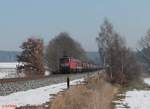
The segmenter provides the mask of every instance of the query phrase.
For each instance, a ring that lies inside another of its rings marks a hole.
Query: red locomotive
[[[89,71],[100,69],[98,68],[100,67],[94,64],[90,64],[86,62],[83,62],[79,60],[72,57],[66,56],[64,56],[64,57],[60,59],[60,62],[59,69],[61,73],[75,73]]]

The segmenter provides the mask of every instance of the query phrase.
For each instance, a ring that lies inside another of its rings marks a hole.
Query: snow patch
[[[15,78],[19,77],[19,74],[18,76],[16,72],[0,72],[0,79],[9,78]]]
[[[18,64],[17,62],[0,62],[0,70],[2,67],[2,69],[6,68],[11,69],[9,68],[14,68],[15,69]]]
[[[125,99],[123,100],[118,101],[114,101],[115,104],[116,102],[116,109],[150,109],[150,90],[135,90],[131,91],[127,91],[125,94]],[[144,81],[146,84],[150,85],[150,78],[145,78]]]
[[[17,65],[21,64],[22,63],[12,62],[0,62],[0,79],[10,78],[14,78],[25,77],[25,74],[21,73],[23,74],[19,74],[15,73],[18,71],[16,71]],[[45,72],[45,76],[49,76],[51,73],[50,72],[46,70]]]
[[[10,108],[9,105],[11,106],[12,105],[16,105],[17,107],[29,105],[40,105],[47,102],[51,100],[53,96],[52,95],[56,94],[61,91],[62,91],[67,88],[67,84],[65,83],[58,83],[60,84],[56,84],[52,85],[39,88],[26,91],[19,92],[13,93],[7,96],[0,96],[0,109],[5,109],[5,105],[6,107],[6,109],[13,109],[13,107]],[[84,81],[84,79],[76,79],[78,80],[74,80],[70,82],[70,85],[76,85]],[[7,106],[8,104],[8,108]]]
[[[9,78],[15,78],[20,76],[16,73],[16,66],[19,64],[16,62],[0,62],[0,79]]]
[[[126,96],[124,101],[121,102],[123,103],[116,105],[116,109],[150,109],[150,91],[143,91],[133,90],[135,91],[130,91],[126,92]]]
[[[46,70],[45,72],[45,76],[49,76],[51,73],[50,72]]]
[[[150,78],[145,78],[144,81],[146,84],[150,85]]]

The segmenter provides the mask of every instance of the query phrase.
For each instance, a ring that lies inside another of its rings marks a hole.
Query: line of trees
[[[107,70],[106,71],[108,75],[110,81],[113,82],[117,83],[122,84],[126,83],[132,80],[138,79],[140,77],[141,71],[141,66],[137,61],[135,57],[134,51],[133,53],[128,47],[127,47],[123,38],[123,37],[114,30],[112,24],[106,19],[105,19],[103,24],[101,25],[100,30],[99,36],[96,38],[99,50],[99,53],[103,61],[103,68],[104,66]]]
[[[61,32],[61,33],[51,40],[48,45],[44,48],[43,40],[42,39],[30,38],[21,45],[22,51],[22,53],[18,56],[17,57],[19,63],[21,63],[17,68],[18,73],[22,73],[22,72],[26,74],[26,76],[40,75],[44,75],[45,71],[45,66],[47,66],[50,72],[54,71],[58,71],[59,67],[59,59],[65,55],[80,59],[80,60],[85,61],[89,60],[86,55],[86,53],[82,47],[78,42],[71,38],[69,34],[65,32]],[[142,71],[142,67],[137,60],[135,54],[131,49],[127,47],[123,37],[118,33],[114,30],[113,26],[106,18],[103,23],[100,27],[100,31],[98,36],[96,39],[98,46],[99,50],[99,54],[101,58],[102,63],[101,61],[103,67],[106,68],[106,71],[108,75],[110,81],[113,82],[121,84],[127,83],[130,81],[140,78],[141,73]],[[147,64],[148,65],[150,66],[150,30],[149,30],[146,35],[146,36],[141,39],[140,44],[142,49],[138,51],[140,51],[141,55]]]
[[[45,66],[47,66],[49,71],[49,72],[53,73],[53,72],[57,73],[56,71],[60,70],[59,69],[59,59],[63,57],[64,56],[70,56],[81,60],[84,61],[88,60],[86,53],[80,44],[81,43],[79,43],[73,39],[71,37],[68,33],[64,32],[61,33],[49,42],[48,46],[45,48],[44,49],[43,41],[42,39],[34,38],[30,38],[21,45],[21,47],[22,51],[20,55],[17,56],[17,60],[20,64],[17,67],[17,72],[19,73],[23,73],[27,76],[44,76],[45,72]],[[44,52],[45,50],[45,54]]]

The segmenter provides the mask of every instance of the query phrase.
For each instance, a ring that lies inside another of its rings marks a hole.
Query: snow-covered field
[[[17,75],[16,70],[16,66],[19,64],[16,62],[10,62],[12,63],[6,62],[0,62],[0,79],[8,78],[12,78],[19,77],[19,75]]]
[[[52,85],[39,88],[26,91],[19,92],[13,93],[7,96],[0,96],[0,109],[14,109],[15,106],[20,107],[20,106],[33,105],[40,105],[47,102],[51,100],[53,96],[51,95],[56,94],[61,91],[62,91],[67,88],[67,87],[66,83],[58,83],[60,84],[56,84]],[[84,81],[84,79],[76,79],[78,80],[74,80],[70,82],[70,85],[76,85]]]
[[[121,104],[116,105],[116,109],[150,109],[150,90],[134,90],[132,91],[127,91],[125,94],[125,100],[121,101],[117,101],[121,103]],[[150,85],[150,78],[145,78],[144,81],[146,84]]]
[[[8,68],[14,68],[15,69],[18,64],[17,62],[0,62],[0,69],[3,68],[1,69],[6,68],[10,69]]]
[[[16,62],[0,62],[0,79],[9,78],[13,78],[22,77],[26,76],[23,74],[19,74],[19,76],[16,72],[16,70],[18,63]],[[47,71],[45,72],[45,76],[47,76],[51,74],[49,73],[51,72]]]

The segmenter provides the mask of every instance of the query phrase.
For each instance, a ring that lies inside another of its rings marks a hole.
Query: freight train
[[[63,56],[65,57],[61,58],[59,64],[60,62],[59,66],[59,70],[61,70],[58,72],[65,73],[79,73],[83,72],[94,71],[100,69],[99,65],[93,64],[87,62],[83,62],[79,60],[69,56]]]

